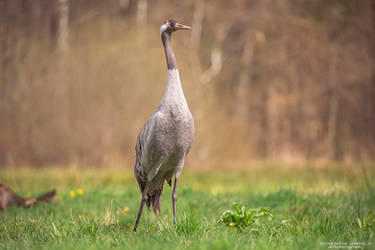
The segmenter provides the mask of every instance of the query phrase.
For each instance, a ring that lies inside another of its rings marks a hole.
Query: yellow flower
[[[246,223],[250,224],[250,220]]]
[[[77,189],[77,194],[82,195],[83,193],[83,189]]]
[[[126,206],[125,208],[124,206],[124,210],[125,212],[129,211],[129,208]]]
[[[230,221],[229,226],[232,227],[233,225],[232,221],[231,223]]]
[[[70,192],[70,196],[73,197],[75,197],[75,193],[72,189]]]

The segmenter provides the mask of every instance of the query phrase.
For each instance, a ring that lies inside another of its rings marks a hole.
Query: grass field
[[[12,207],[0,215],[0,249],[107,249],[111,248],[126,249],[325,249],[330,247],[375,249],[375,215],[370,213],[375,211],[375,197],[371,191],[371,184],[375,182],[374,172],[368,171],[367,182],[359,166],[354,168],[345,168],[338,166],[323,170],[263,166],[246,171],[202,171],[184,170],[180,179],[177,208],[178,220],[177,225],[173,225],[171,203],[171,188],[166,185],[163,193],[162,212],[156,219],[150,211],[145,210],[137,233],[131,232],[138,209],[141,196],[131,170],[127,169],[78,169],[74,168],[62,169],[8,169],[0,170],[0,181],[26,196],[37,195],[52,188],[58,188],[57,204],[42,204],[28,209]],[[252,208],[267,207],[274,216],[272,220],[262,219],[242,230],[233,225],[220,223],[220,218],[224,211],[231,209],[234,201]],[[83,190],[82,194],[77,193],[78,188]],[[70,196],[73,190],[75,197]]]

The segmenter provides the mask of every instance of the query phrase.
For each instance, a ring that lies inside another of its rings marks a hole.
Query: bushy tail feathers
[[[163,187],[161,187],[161,189],[156,190],[152,195],[148,194],[147,206],[150,210],[150,206],[152,205],[153,211],[155,215],[156,215],[161,212],[161,199]]]

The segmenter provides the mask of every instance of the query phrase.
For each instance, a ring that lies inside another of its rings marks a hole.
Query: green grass
[[[35,195],[53,188],[58,189],[57,204],[42,204],[28,209],[12,207],[0,215],[0,249],[106,249],[110,248],[127,249],[313,249],[329,248],[329,242],[366,244],[365,249],[374,249],[375,218],[368,211],[375,211],[375,199],[358,168],[348,169],[333,166],[331,170],[295,169],[269,167],[257,168],[247,171],[192,171],[186,170],[182,173],[179,184],[177,210],[178,218],[177,225],[173,225],[171,203],[171,188],[165,186],[162,203],[162,213],[156,218],[146,209],[142,217],[137,233],[131,232],[138,209],[141,196],[131,170],[107,169],[38,169],[12,169],[0,170],[0,181],[9,186],[22,195]],[[258,221],[256,234],[250,227],[242,230],[219,221],[224,211],[232,208],[234,201],[251,209],[264,207],[269,209],[273,216],[272,220],[264,219]],[[83,195],[70,196],[69,191],[83,188]],[[375,183],[374,172],[369,171],[369,183]]]

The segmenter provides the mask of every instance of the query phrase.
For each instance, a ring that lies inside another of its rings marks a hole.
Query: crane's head
[[[160,35],[165,32],[169,32],[170,33],[174,32],[178,30],[191,30],[192,28],[188,26],[184,25],[181,24],[172,19],[166,19],[162,24],[160,28]]]

